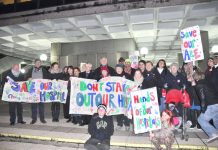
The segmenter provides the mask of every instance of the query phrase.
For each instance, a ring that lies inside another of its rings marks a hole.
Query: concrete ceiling
[[[71,42],[78,42],[102,40],[113,39],[133,38],[135,40],[138,50],[142,47],[147,47],[150,53],[146,56],[146,60],[151,60],[155,62],[159,59],[162,58],[166,59],[169,63],[177,60],[177,56],[176,52],[180,52],[180,45],[179,34],[180,30],[186,27],[197,25],[199,25],[201,30],[204,30],[209,32],[210,47],[218,43],[218,1],[213,1],[213,2],[184,5],[180,5],[168,7],[152,8],[144,8],[124,11],[82,16],[57,19],[53,19],[14,25],[0,27],[0,51],[4,53],[10,53],[22,55],[25,57],[31,57],[33,58],[42,53],[50,54],[51,43],[56,42],[66,43]]]

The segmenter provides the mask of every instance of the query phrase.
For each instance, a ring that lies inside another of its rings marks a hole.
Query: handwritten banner
[[[121,77],[109,77],[101,79],[98,83],[96,80],[95,80],[72,77],[71,80],[71,88],[70,109],[70,114],[90,114],[90,115],[97,112],[97,106],[102,103],[106,105],[107,105],[107,109],[108,115],[125,114],[127,113],[127,108],[129,104],[130,103],[128,98],[126,97],[127,93],[128,93],[137,88],[137,84],[134,82]]]
[[[59,81],[54,80],[40,79],[34,79],[34,80],[19,82],[6,82],[4,88],[2,98],[3,101],[14,102],[18,102],[35,103],[44,102],[42,103],[57,102],[64,103],[66,102],[67,92],[67,85],[68,81],[64,81],[58,80]]]
[[[199,60],[203,60],[204,58],[204,56],[202,44],[200,33],[200,29],[199,26],[193,26],[195,27],[191,27],[181,30],[180,35],[180,37],[182,41],[181,50],[182,50],[183,58],[185,62],[189,62]]]
[[[160,115],[158,102],[157,91],[156,87],[152,88],[146,89],[145,90],[135,91],[131,92],[131,95],[133,112],[134,130],[135,134],[142,133],[158,129],[162,128],[161,127],[161,120]]]

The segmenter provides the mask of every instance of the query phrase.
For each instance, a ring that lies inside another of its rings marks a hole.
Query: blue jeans
[[[209,137],[210,138],[214,136],[212,135],[218,134],[218,104],[213,104],[215,105],[209,105],[206,110],[205,113],[201,113],[199,117],[198,116],[198,121],[201,127],[206,133]],[[213,120],[214,126],[209,123],[210,120]]]

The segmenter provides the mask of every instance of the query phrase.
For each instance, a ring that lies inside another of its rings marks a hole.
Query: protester
[[[72,123],[75,124],[79,124],[80,126],[84,123],[83,122],[81,115],[77,114],[71,114]],[[81,70],[77,67],[74,67],[74,77],[79,77],[80,71]]]
[[[138,64],[138,67],[141,71],[144,76],[146,69],[146,62],[144,60],[140,60]]]
[[[115,73],[115,71],[112,67],[108,66],[108,61],[106,57],[102,57],[100,60],[100,68],[99,66],[96,70],[95,68],[94,75],[94,79],[98,80],[103,77],[101,75],[102,70],[107,70],[108,71],[108,75],[109,73],[112,77]]]
[[[20,102],[8,102],[9,106],[10,123],[11,126],[15,125],[16,121],[16,114],[17,116],[17,123],[24,124],[27,122],[23,121],[23,110],[22,103]],[[15,82],[24,81],[24,76],[25,75],[21,74],[19,64],[14,64],[7,74],[5,78],[4,80],[3,78],[3,84],[7,82],[9,79],[9,83],[10,81],[12,85],[14,81]],[[16,113],[17,110],[17,115]]]
[[[135,71],[135,69],[131,67],[131,60],[130,59],[126,59],[124,63],[124,72],[130,75],[131,77],[132,78],[133,78]]]
[[[169,72],[169,71],[166,65],[166,61],[164,59],[160,59],[157,64],[155,68],[154,69],[154,73],[156,77],[157,85],[158,103],[159,101],[160,112],[162,112],[165,108],[166,94],[166,90],[164,88],[164,80]]]
[[[130,128],[130,121],[124,114],[121,114],[116,116],[117,118],[117,124],[118,128],[116,129],[120,130],[123,126],[125,126],[125,130],[128,131]],[[125,74],[123,67],[125,66],[122,64],[117,64],[115,67],[116,74],[114,75],[117,76],[122,77],[128,79],[130,79],[130,74],[129,76],[126,72]]]
[[[167,150],[171,150],[171,148],[175,140],[174,138],[174,134],[173,132],[174,128],[173,121],[173,116],[171,111],[166,109],[161,113],[161,129],[154,132],[150,132],[150,139],[151,141],[154,145],[156,149],[160,150],[164,149],[161,146],[161,144],[165,145]]]
[[[205,73],[205,77],[207,80],[208,77],[208,75],[209,77],[213,69],[214,65],[214,61],[212,57],[210,57],[209,59],[208,57],[207,64],[208,65],[206,70]]]
[[[64,76],[59,67],[59,64],[56,62],[55,62],[51,64],[50,73],[50,79],[53,80],[63,80],[64,78]],[[51,106],[52,116],[52,122],[59,122],[60,107],[60,103],[58,102],[52,102]]]
[[[94,79],[92,68],[92,64],[90,63],[86,63],[85,66],[85,71],[80,73],[79,76],[81,78],[90,79]],[[91,115],[82,115],[81,118],[82,121],[80,125],[81,126],[89,124],[89,123],[91,119]]]
[[[68,85],[67,87],[68,91],[66,102],[63,106],[65,107],[63,107],[64,113],[64,118],[69,120],[66,121],[68,122],[72,121],[71,118],[70,113],[69,115],[70,100],[71,88],[71,84],[70,77],[73,77],[74,76],[73,72],[74,70],[73,66],[68,66],[67,70],[68,76],[67,75]]]
[[[35,63],[33,68],[29,70],[29,71],[26,76],[26,78],[30,80],[33,79],[50,79],[50,75],[48,71],[42,67],[41,66],[41,60],[37,59],[35,59]],[[37,107],[38,105],[40,120],[42,123],[46,123],[44,116],[44,103],[40,102],[38,103],[32,103],[31,105],[32,117],[31,115],[32,119],[32,120],[30,124],[35,124],[37,120]]]
[[[194,87],[192,86],[193,84],[194,79],[193,78],[193,70],[197,67],[193,66],[192,62],[188,62],[190,63],[183,63],[182,69],[181,72],[187,79],[188,82],[187,83],[186,91],[187,91],[190,97],[190,101],[191,107],[187,109],[187,120],[190,120],[192,122],[192,126],[191,124],[190,129],[194,129],[196,126],[199,130],[200,129],[200,125],[198,124],[197,119],[200,114],[200,109],[201,111],[200,105],[200,101],[196,93],[196,91]]]
[[[207,143],[210,143],[218,139],[218,94],[214,88],[214,86],[209,83],[207,78],[205,81],[204,76],[204,74],[203,73],[199,71],[195,71],[194,75],[193,73],[193,78],[195,79],[196,83],[195,87],[198,95],[201,101],[201,106],[202,112],[198,118],[198,121],[201,127],[209,137],[207,141]],[[212,120],[213,120],[213,125],[209,122]]]
[[[120,57],[118,61],[119,64],[123,64],[124,66],[125,60],[123,57]]]
[[[153,67],[153,63],[151,61],[147,61],[145,66],[145,70],[143,74],[144,78],[144,89],[155,87],[157,87],[157,81],[154,71]]]
[[[134,80],[138,85],[138,90],[145,89],[144,84],[144,78],[142,73],[140,69],[136,69],[134,75]]]
[[[107,111],[107,109],[106,105],[102,104],[100,104],[99,106],[98,104],[97,114],[95,113],[92,118],[90,123],[88,126],[88,131],[91,136],[85,143],[84,146],[85,149],[90,150],[109,150],[110,148],[110,141],[112,134],[113,136],[114,128],[113,120],[112,116],[108,116],[106,115]]]

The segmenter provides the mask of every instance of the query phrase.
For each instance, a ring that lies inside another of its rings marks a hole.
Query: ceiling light
[[[24,74],[25,73],[25,69],[21,69],[20,72]]]
[[[142,47],[140,50],[140,54],[144,54],[144,55],[148,54],[148,48],[146,47]]]
[[[47,59],[47,55],[45,54],[41,54],[40,57],[41,62],[42,61],[46,61]]]
[[[214,45],[211,50],[212,53],[214,53],[218,52],[218,45]]]

